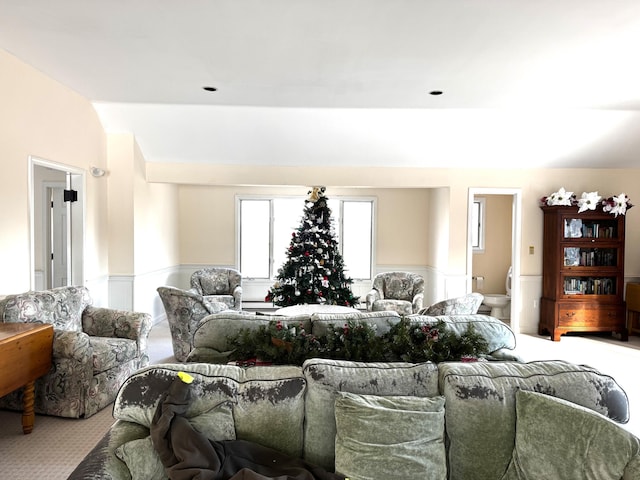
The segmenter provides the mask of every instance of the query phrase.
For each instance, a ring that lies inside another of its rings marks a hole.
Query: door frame
[[[471,211],[472,213],[473,202],[476,195],[508,195],[512,196],[511,263],[512,267],[511,297],[510,308],[510,326],[514,332],[519,333],[520,315],[520,280],[521,238],[522,194],[522,190],[517,188],[473,188],[469,188],[468,196],[467,243],[467,272],[466,276],[468,293],[472,291],[473,254],[472,237],[471,232],[473,227]]]
[[[28,157],[28,174],[30,237],[30,290],[37,290],[35,266],[38,255],[44,255],[44,252],[35,252],[35,225],[36,209],[44,208],[40,203],[36,204],[36,189],[41,187],[35,185],[35,173],[37,168],[41,167],[60,171],[65,173],[67,177],[67,188],[73,187],[78,193],[78,198],[69,212],[70,225],[67,250],[67,268],[70,274],[68,280],[69,285],[84,285],[84,264],[85,220],[85,210],[86,172],[82,169],[32,156]]]

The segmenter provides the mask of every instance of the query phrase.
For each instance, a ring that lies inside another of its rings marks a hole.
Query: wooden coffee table
[[[35,420],[34,407],[34,392],[35,380],[49,371],[52,361],[53,326],[48,324],[28,323],[0,323],[0,397],[5,395],[19,388],[24,386],[22,423],[24,435],[32,432]]]

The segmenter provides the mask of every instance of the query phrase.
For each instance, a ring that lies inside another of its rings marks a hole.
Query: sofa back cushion
[[[401,317],[396,311],[378,311],[376,312],[357,312],[345,314],[320,314],[316,313],[311,315],[312,333],[318,337],[325,337],[330,329],[343,326],[349,322],[364,323],[376,329],[376,335],[382,335],[389,332],[390,327],[400,322]]]
[[[185,371],[194,377],[191,387],[191,403],[185,416],[189,418],[196,417],[224,402],[232,403],[236,435],[238,439],[253,441],[297,457],[302,456],[304,411],[304,401],[306,382],[300,367],[284,366],[243,368],[229,365],[189,364],[165,364],[145,368],[132,375],[123,385],[115,401],[113,414],[116,419],[133,422],[149,427],[161,396],[167,389],[179,371]]]
[[[443,300],[419,311],[421,315],[456,315],[476,314],[478,311],[484,299],[484,295],[474,292],[463,296],[444,300]]]
[[[502,480],[517,480],[525,478],[538,478],[572,480],[581,480],[587,478],[602,480],[619,480],[623,477],[626,466],[640,453],[640,444],[638,438],[609,419],[591,410],[554,397],[531,391],[519,390],[516,394],[516,407],[517,417],[515,445],[510,465]],[[571,455],[566,454],[570,444]]]
[[[304,328],[307,332],[311,332],[311,325],[309,315],[284,316],[278,315],[262,315],[246,312],[240,312],[227,310],[215,314],[209,315],[201,320],[193,335],[193,346],[210,348],[219,352],[225,352],[229,350],[227,338],[237,336],[241,330],[246,329],[250,330],[268,326],[271,321],[280,321],[284,328],[299,327]]]
[[[460,336],[471,326],[487,341],[489,353],[502,349],[507,349],[512,350],[516,348],[516,338],[514,333],[508,325],[496,318],[486,315],[479,314],[459,315],[443,315],[439,316],[417,315],[418,314],[407,317],[414,323],[419,324],[435,324],[441,320],[445,322],[447,328]]]
[[[439,365],[440,379],[440,389],[446,400],[445,422],[449,446],[449,471],[451,480],[462,480],[472,478],[500,478],[509,464],[515,440],[516,410],[516,391],[520,389],[542,393],[563,399],[593,410],[619,422],[627,422],[629,417],[627,395],[612,377],[601,374],[591,367],[576,365],[561,361],[542,361],[526,363],[505,362],[443,363]]]
[[[339,392],[384,396],[397,395],[424,397],[438,397],[438,370],[436,365],[430,362],[418,364],[400,363],[368,363],[321,359],[306,360],[302,368],[307,384],[305,404],[304,445],[304,459],[331,471],[334,470],[336,425],[335,418],[335,402]]]
[[[67,286],[41,291],[32,291],[8,296],[5,300],[3,316],[3,322],[20,322],[52,324],[56,330],[75,331],[82,331],[82,313],[86,306],[91,305],[91,298],[86,287]]]

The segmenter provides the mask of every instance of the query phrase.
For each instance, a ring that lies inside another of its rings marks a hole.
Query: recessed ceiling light
[[[209,86],[203,86],[205,87],[201,87],[206,91],[213,92],[217,91],[217,88]]]
[[[434,96],[438,96],[443,94],[443,91],[437,90],[432,90],[434,91],[430,91],[429,94]]]

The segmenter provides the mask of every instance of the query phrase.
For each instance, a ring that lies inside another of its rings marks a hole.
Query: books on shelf
[[[564,282],[564,294],[569,295],[589,294],[598,295],[604,295],[615,294],[615,279],[607,277],[605,278],[583,277],[567,277]]]

